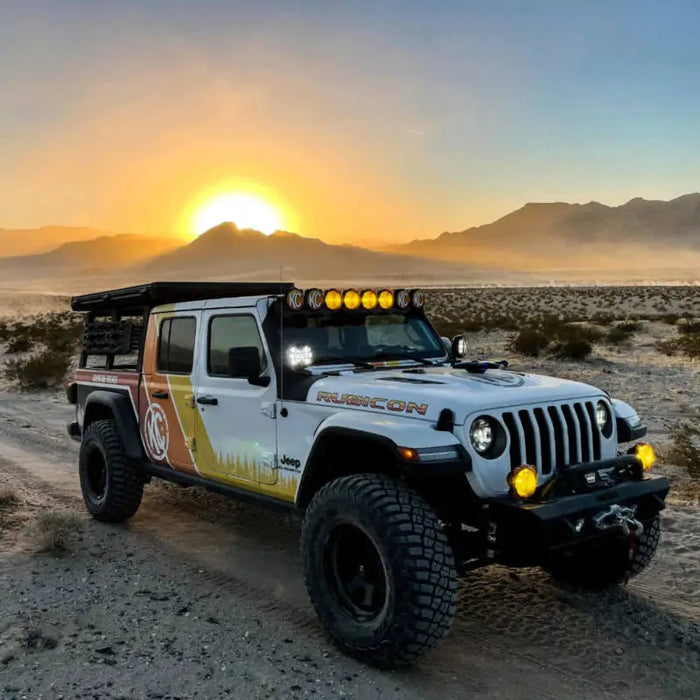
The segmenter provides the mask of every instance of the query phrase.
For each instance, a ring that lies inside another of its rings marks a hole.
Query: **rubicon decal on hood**
[[[402,400],[383,397],[362,396],[358,395],[345,393],[340,396],[336,393],[320,391],[317,394],[317,401],[350,406],[362,407],[366,407],[397,412],[404,412],[408,414],[415,413],[421,415],[425,415],[428,410],[428,404],[419,404],[412,401],[407,402]]]

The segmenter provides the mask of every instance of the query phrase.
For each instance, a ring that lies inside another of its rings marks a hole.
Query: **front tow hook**
[[[613,504],[607,509],[596,514],[592,519],[597,529],[602,530],[607,530],[615,528],[620,528],[625,536],[633,535],[635,538],[640,536],[644,530],[643,524],[636,517],[636,506],[628,507],[624,507],[617,504]]]

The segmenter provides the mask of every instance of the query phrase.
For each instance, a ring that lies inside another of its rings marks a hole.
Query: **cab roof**
[[[152,282],[145,284],[75,296],[71,300],[71,308],[75,311],[94,312],[143,308],[151,308],[158,305],[200,300],[250,296],[265,296],[285,294],[295,287],[291,282]]]

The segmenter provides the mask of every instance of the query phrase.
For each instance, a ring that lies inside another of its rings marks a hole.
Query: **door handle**
[[[206,395],[204,396],[200,396],[196,398],[197,403],[207,405],[218,405],[218,399],[215,397]]]
[[[170,397],[169,396],[168,392],[164,391],[156,391],[151,394],[152,398],[161,399],[167,399]]]

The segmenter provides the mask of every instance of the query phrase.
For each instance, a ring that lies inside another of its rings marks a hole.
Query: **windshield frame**
[[[381,366],[384,362],[403,361],[433,361],[437,363],[446,362],[449,358],[449,354],[439,335],[422,309],[410,308],[405,310],[394,308],[387,310],[352,310],[340,309],[336,311],[325,310],[313,311],[306,309],[295,311],[285,308],[283,312],[283,337],[282,342],[284,352],[289,346],[287,339],[289,331],[299,329],[293,321],[302,318],[324,318],[340,320],[345,318],[356,321],[360,318],[398,316],[406,318],[415,319],[420,322],[420,332],[424,334],[428,345],[432,341],[434,348],[427,348],[410,352],[394,352],[376,353],[369,355],[362,353],[354,355],[348,354],[346,359],[341,351],[330,351],[324,354],[334,357],[333,361],[321,364],[316,364],[312,362],[311,367],[321,367],[325,365],[337,365],[359,363],[376,363]],[[361,325],[349,323],[347,325]]]

